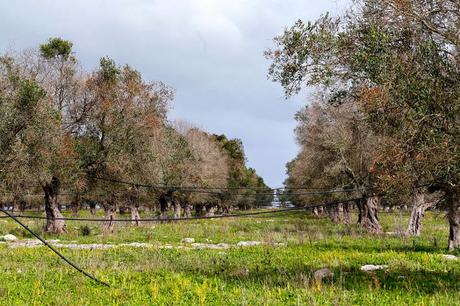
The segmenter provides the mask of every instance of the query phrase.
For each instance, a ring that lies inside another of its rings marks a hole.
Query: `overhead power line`
[[[204,193],[206,192],[218,194],[221,194],[221,192],[213,191],[211,190],[265,190],[269,189],[273,191],[273,195],[276,190],[309,190],[308,187],[286,187],[271,189],[272,188],[254,187],[217,187],[195,186],[170,186],[162,184],[151,184],[132,182],[121,180],[109,178],[100,177],[96,176],[90,176],[90,178],[114,183],[119,184],[130,185],[136,187],[141,187],[155,189],[159,189],[171,191],[183,191]],[[360,191],[360,189],[337,189],[335,186],[334,189],[325,190],[319,189],[310,189],[310,190],[315,190],[310,193],[312,194],[352,192],[355,191]],[[267,194],[272,194],[272,193],[264,193]]]
[[[331,201],[327,202],[319,203],[311,205],[306,205],[297,207],[264,211],[243,213],[239,214],[218,215],[212,216],[198,216],[194,217],[174,218],[147,218],[137,220],[143,222],[157,222],[180,221],[185,221],[207,219],[235,218],[239,217],[254,216],[258,215],[269,214],[292,211],[298,211],[311,209],[319,207],[326,207],[333,206],[344,203],[360,200],[362,198],[351,198],[353,199]],[[58,218],[52,218],[53,220],[74,221],[102,222],[131,222],[134,220],[128,219],[117,219],[95,218],[85,218],[63,217]],[[14,215],[15,218],[32,219],[38,219],[45,220],[48,218],[43,216],[19,215]]]
[[[69,259],[62,254],[58,251],[51,245],[45,240],[33,231],[14,216],[0,207],[0,211],[7,215],[7,217],[11,218],[13,220],[30,233],[39,240],[63,260],[72,267],[87,277],[100,284],[109,287],[111,286],[107,283],[98,279],[85,271],[79,267]]]

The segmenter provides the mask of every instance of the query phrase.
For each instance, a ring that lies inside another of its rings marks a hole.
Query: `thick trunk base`
[[[57,220],[63,218],[63,216],[60,211],[58,202],[57,195],[58,184],[57,179],[53,178],[52,182],[45,185],[43,188],[45,194],[44,198],[45,206],[45,211],[47,219],[47,222],[45,227],[45,231],[51,233],[57,234],[61,234],[66,232],[64,220]]]
[[[184,214],[185,212],[185,217],[187,218],[191,218],[192,216],[192,206],[188,204],[185,207]]]
[[[167,210],[168,204],[167,200],[165,196],[161,196],[159,199],[159,203],[160,219],[166,219],[167,217]]]
[[[454,198],[449,202],[451,202],[448,209],[449,233],[448,247],[450,251],[460,248],[460,204],[458,198]]]
[[[114,228],[114,224],[115,222],[113,221],[115,218],[117,208],[113,201],[108,201],[104,203],[102,203],[105,213],[105,220],[103,224],[102,225],[102,231],[105,233],[113,233]]]
[[[131,206],[133,207],[130,207],[131,215],[131,220],[132,225],[136,226],[140,226],[140,220],[139,207],[135,206]]]
[[[380,234],[384,232],[380,224],[378,217],[378,207],[380,201],[378,197],[368,197],[370,198],[360,200],[358,204],[359,214],[358,221],[358,225],[364,228],[370,233],[375,234]]]
[[[348,203],[344,203],[343,206],[343,223],[347,225],[351,224],[351,210],[350,206],[352,206]]]
[[[214,206],[210,206],[212,207],[206,207],[206,212],[205,216],[208,217],[214,216],[215,215],[216,207]]]
[[[411,236],[418,236],[421,234],[422,220],[424,216],[424,212],[428,207],[423,193],[416,191],[413,196],[413,206],[410,218],[409,219],[408,227],[406,231],[406,235]]]
[[[175,202],[174,205],[174,218],[181,218],[181,214],[182,210],[180,203]]]
[[[105,233],[113,233],[114,229],[114,221],[113,221],[115,218],[115,210],[110,209],[105,212],[105,220],[102,226],[102,231]]]

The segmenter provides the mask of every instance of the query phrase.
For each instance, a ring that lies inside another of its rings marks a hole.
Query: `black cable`
[[[62,259],[76,270],[83,274],[87,277],[100,284],[109,287],[111,286],[107,283],[98,279],[80,268],[74,263],[69,259],[67,258],[58,251],[51,245],[42,238],[19,220],[14,216],[9,213],[2,208],[0,206],[0,211],[7,215],[8,217],[12,219],[38,239]]]
[[[98,180],[106,181],[119,184],[129,185],[137,187],[140,187],[156,189],[169,189],[173,190],[180,191],[201,192],[207,190],[265,190],[269,189],[274,191],[277,190],[288,190],[292,189],[303,190],[315,190],[320,194],[321,192],[328,193],[341,192],[345,192],[360,191],[360,189],[335,189],[323,190],[319,188],[314,189],[306,187],[282,187],[273,189],[268,187],[267,188],[261,187],[211,187],[189,186],[169,186],[164,184],[154,185],[155,184],[136,183],[122,180],[107,178],[96,176],[91,176],[89,177]],[[219,191],[214,193],[220,193]]]
[[[255,215],[276,213],[281,212],[296,210],[303,210],[306,208],[300,207],[291,208],[275,210],[259,212],[248,213],[234,214],[225,215],[205,216],[190,217],[178,218],[147,218],[137,220],[143,222],[157,222],[180,221],[184,221],[206,219],[213,219],[234,217],[238,217]],[[53,218],[53,220],[74,221],[104,222],[131,222],[134,220],[128,219],[116,219],[94,218],[71,218],[62,217],[60,218]],[[29,219],[47,219],[47,217],[40,216],[20,215],[15,215],[16,218]]]
[[[355,201],[362,198],[354,198],[352,199],[331,201],[329,202],[320,203],[315,205],[306,205],[297,207],[265,211],[236,214],[209,216],[186,217],[184,218],[147,218],[137,220],[140,222],[162,222],[181,221],[185,221],[207,219],[215,219],[237,217],[251,216],[265,214],[270,214],[289,211],[295,211],[315,208],[316,207],[332,206],[344,203]],[[109,220],[104,218],[71,218],[62,217],[60,218],[53,218],[53,220],[74,221],[102,222],[131,222],[134,220],[128,219],[113,219]],[[47,219],[47,217],[40,216],[20,215],[13,216],[17,218],[30,219]]]

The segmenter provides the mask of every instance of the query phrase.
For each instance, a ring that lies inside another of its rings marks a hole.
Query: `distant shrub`
[[[89,236],[91,234],[91,230],[89,226],[86,225],[80,228],[81,235],[85,236]]]

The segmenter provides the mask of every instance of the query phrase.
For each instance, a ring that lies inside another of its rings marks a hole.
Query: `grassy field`
[[[100,279],[111,283],[110,288],[97,285],[70,268],[45,247],[27,248],[14,248],[8,243],[0,243],[0,304],[5,305],[183,305],[197,304],[218,305],[407,305],[460,305],[460,260],[449,260],[442,257],[446,252],[447,224],[442,215],[428,213],[424,224],[423,235],[415,240],[389,234],[381,237],[369,236],[353,226],[335,225],[326,218],[317,218],[302,212],[293,212],[249,218],[207,220],[159,224],[147,223],[138,228],[118,225],[112,235],[102,235],[96,224],[90,224],[91,234],[83,237],[80,232],[85,223],[68,222],[68,234],[58,237],[46,236],[47,239],[60,239],[62,243],[92,243],[115,244],[138,242],[150,243],[149,247],[120,246],[107,249],[88,250],[61,248],[62,252]],[[198,243],[224,243],[235,245],[240,241],[261,241],[262,245],[224,249],[193,249],[181,239],[191,236]],[[386,232],[404,230],[408,216],[395,213],[380,215]],[[22,239],[31,239],[26,233],[10,221],[0,219],[0,235],[11,233]],[[318,282],[313,279],[314,271],[326,267],[334,271],[334,277]],[[362,272],[359,267],[366,264],[387,264],[389,269],[372,272]],[[44,221],[26,221],[34,229],[39,231]]]

